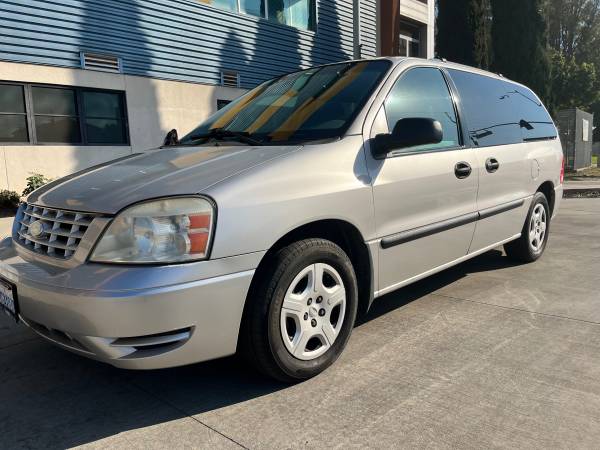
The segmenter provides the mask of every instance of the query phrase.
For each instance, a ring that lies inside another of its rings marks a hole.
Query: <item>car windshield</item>
[[[263,144],[299,143],[308,141],[339,138],[348,128],[391,65],[388,60],[374,60],[327,65],[289,74],[262,84],[220,110],[181,140],[181,145],[192,144],[208,138],[234,139],[236,132],[238,140],[241,134]]]

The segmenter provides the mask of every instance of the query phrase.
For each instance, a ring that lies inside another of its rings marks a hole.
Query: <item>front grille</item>
[[[76,212],[43,207],[27,204],[22,207],[22,213],[17,216],[21,224],[17,228],[17,234],[16,239],[18,243],[35,252],[62,259],[69,259],[76,251],[89,226],[95,217],[93,214]],[[40,225],[35,225],[35,231],[30,228],[35,222],[40,222]]]

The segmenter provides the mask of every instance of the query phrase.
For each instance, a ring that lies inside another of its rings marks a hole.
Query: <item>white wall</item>
[[[427,29],[427,35],[425,39],[425,43],[427,52],[426,57],[432,59],[435,55],[434,43],[435,39],[435,0],[428,0],[427,4],[417,0],[400,0],[400,15],[426,25]],[[390,0],[381,0],[385,2]]]
[[[0,144],[0,189],[10,189],[20,193],[25,186],[25,179],[32,172],[41,173],[52,178],[60,177],[84,168],[135,152],[154,148],[160,145],[166,133],[173,128],[177,128],[181,137],[216,110],[216,99],[232,99],[242,94],[244,90],[209,85],[170,81],[76,69],[70,69],[28,64],[0,62],[0,81],[8,81],[50,84],[120,90],[126,92],[130,139],[130,146],[25,145],[14,145]]]

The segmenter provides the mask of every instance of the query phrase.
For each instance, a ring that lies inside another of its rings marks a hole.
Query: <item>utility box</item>
[[[557,115],[557,126],[559,130],[560,137],[565,158],[565,169],[571,171],[575,171],[586,168],[591,166],[592,160],[593,130],[594,115],[586,112],[577,108],[560,111]]]

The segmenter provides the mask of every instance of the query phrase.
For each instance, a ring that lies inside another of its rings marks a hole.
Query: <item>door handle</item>
[[[458,162],[455,166],[454,170],[455,174],[458,179],[464,179],[470,176],[470,175],[472,171],[472,167],[466,162]]]
[[[493,158],[488,158],[486,161],[485,165],[487,172],[492,173],[496,172],[499,169],[500,165],[497,159]]]

